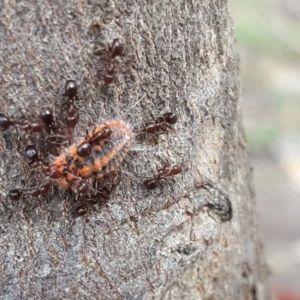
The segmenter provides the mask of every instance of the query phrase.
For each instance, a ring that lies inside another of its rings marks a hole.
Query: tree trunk
[[[76,193],[55,187],[47,196],[33,197],[25,196],[17,202],[7,197],[9,190],[17,187],[29,190],[44,180],[46,175],[26,163],[23,152],[26,146],[33,143],[44,160],[49,160],[48,154],[58,155],[67,146],[49,145],[44,134],[17,130],[12,126],[0,135],[1,157],[1,294],[2,299],[271,299],[267,281],[268,274],[261,245],[258,237],[253,187],[240,118],[239,99],[238,60],[235,47],[233,28],[226,1],[125,1],[121,0],[53,1],[14,1],[4,0],[1,4],[1,111],[11,118],[37,120],[41,107],[51,107],[56,114],[57,122],[65,112],[63,91],[66,80],[75,78],[79,83],[79,100],[75,102],[81,115],[74,132],[75,141],[96,125],[111,119],[122,119],[132,126],[135,136],[131,150],[122,164],[122,180],[105,204],[89,207],[88,215],[75,218],[71,213]],[[167,124],[159,134],[140,134],[141,125],[168,112],[175,112],[179,119],[175,125]],[[183,165],[183,173],[156,180],[157,188],[148,191],[142,181],[157,174],[159,168]],[[115,38],[123,39],[125,46],[124,55],[112,59],[112,50],[109,46]],[[104,77],[112,73],[114,84],[104,85]],[[114,64],[111,71],[107,66],[111,60]]]

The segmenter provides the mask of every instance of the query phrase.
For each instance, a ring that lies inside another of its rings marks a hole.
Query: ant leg
[[[64,140],[66,139],[65,136],[59,135],[49,135],[46,139],[45,141],[50,144],[53,145],[57,146],[61,146],[67,144],[69,141]]]
[[[18,188],[17,189],[13,189],[9,190],[7,197],[8,198],[11,200],[15,201],[19,201],[24,196],[23,191],[23,190]]]
[[[121,180],[121,169],[118,170],[113,172],[113,173],[108,174],[111,175],[112,175],[111,178],[111,190],[115,189],[119,184]]]

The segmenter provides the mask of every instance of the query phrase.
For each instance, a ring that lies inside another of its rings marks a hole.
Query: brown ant
[[[14,126],[17,128],[19,128],[25,131],[34,133],[35,132],[41,132],[44,127],[44,126],[41,122],[37,121],[34,121],[30,122],[29,120],[23,119],[17,120],[11,119],[3,114],[0,114],[0,127],[1,131],[6,131],[10,126]]]
[[[74,129],[79,120],[79,115],[77,107],[74,104],[74,100],[78,100],[78,86],[75,80],[67,80],[64,90],[64,94],[68,99],[68,103],[64,105],[66,106],[66,113],[64,119],[65,117],[65,123],[67,127],[72,138],[71,137],[70,143],[74,142],[73,141],[73,137]]]
[[[103,130],[94,134],[94,131],[92,137],[89,136],[89,135],[87,130],[86,142],[84,142],[77,147],[77,152],[76,150],[77,155],[81,157],[85,157],[89,156],[92,152],[92,149],[94,145],[97,145],[102,141],[110,137],[112,133],[112,130],[108,127],[104,127]]]
[[[34,197],[43,196],[47,194],[52,186],[52,182],[50,181],[45,181],[36,188],[28,189],[23,189],[17,188],[19,189],[13,189],[9,190],[8,196],[11,200],[15,201],[19,201],[23,196],[30,196]]]
[[[162,186],[160,182],[160,180],[165,179],[168,177],[174,176],[181,173],[183,170],[183,166],[181,165],[176,165],[172,167],[165,167],[157,170],[158,174],[155,175],[151,178],[146,179],[143,183],[145,187],[149,190],[151,190],[157,188],[159,185],[162,189]]]
[[[40,117],[43,122],[45,126],[45,128],[48,134],[52,134],[56,132],[56,125],[54,120],[54,116],[50,108],[45,108],[47,107],[43,108],[42,109],[40,112]]]
[[[183,166],[181,165],[176,165],[172,167],[166,167],[159,169],[158,170],[158,175],[162,178],[173,176],[180,174],[183,170]]]
[[[28,165],[32,165],[35,163],[42,166],[42,170],[45,175],[50,175],[51,178],[55,178],[55,175],[51,174],[51,169],[48,163],[47,163],[39,157],[38,153],[36,149],[33,145],[30,145],[25,148],[25,156],[28,160]],[[53,171],[52,172],[53,174]]]
[[[7,130],[10,126],[14,126],[23,130],[27,132],[33,132],[31,133],[40,132],[45,128],[48,134],[51,134],[56,132],[56,125],[54,121],[54,117],[52,112],[50,108],[42,108],[39,115],[41,120],[42,121],[31,121],[28,119],[22,118],[19,120],[10,119],[10,118],[2,114],[0,114],[0,129],[3,131]]]
[[[87,214],[88,212],[89,205],[94,205],[100,202],[105,202],[109,200],[112,193],[120,182],[121,178],[120,172],[113,175],[110,186],[104,185],[100,187],[96,186],[92,187],[94,191],[91,193],[91,184],[86,181],[81,181],[77,188],[78,197],[77,198],[78,202],[73,209],[73,213],[75,217],[83,216]]]
[[[165,113],[162,117],[158,117],[157,119],[152,121],[146,122],[141,126],[140,130],[145,133],[158,135],[160,134],[167,133],[168,129],[172,129],[174,128],[170,125],[174,125],[176,123],[178,119],[177,115],[171,112],[167,113]]]
[[[98,200],[101,199],[103,200],[100,202],[104,202],[110,199],[110,197],[113,192],[119,184],[121,180],[121,171],[112,174],[112,176],[108,176],[106,179],[106,183],[105,183],[100,186],[95,185],[95,192],[88,200],[87,198],[88,203],[93,204],[95,204],[100,201]],[[107,185],[107,181],[111,181],[110,182],[109,186]],[[96,182],[97,185],[100,182]]]
[[[104,78],[104,85],[109,85],[113,83],[118,69],[118,63],[116,59],[117,57],[121,57],[123,54],[124,49],[124,45],[123,41],[119,38],[115,38],[112,43],[113,44],[109,47],[109,51],[106,58],[103,59],[107,62],[105,62],[104,73],[103,80]]]

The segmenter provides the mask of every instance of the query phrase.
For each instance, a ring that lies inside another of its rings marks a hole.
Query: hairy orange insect
[[[69,188],[76,189],[79,183],[84,179],[93,179],[100,180],[106,175],[114,171],[122,162],[129,150],[133,138],[133,134],[130,128],[125,122],[117,120],[109,121],[96,127],[82,140],[66,149],[64,153],[54,159],[52,163],[51,162],[52,177],[60,186],[66,189]]]

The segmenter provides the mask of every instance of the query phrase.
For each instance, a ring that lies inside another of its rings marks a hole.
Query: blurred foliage
[[[300,86],[299,82],[300,74],[300,19],[293,14],[293,8],[288,7],[286,1],[274,0],[246,0],[242,1],[236,0],[230,0],[230,8],[234,23],[238,49],[241,59],[242,101],[242,108],[244,119],[244,124],[248,142],[248,147],[251,152],[267,151],[270,146],[284,135],[297,133],[300,127]],[[298,6],[300,12],[300,0]]]
[[[234,20],[235,28],[235,33],[239,44],[240,44],[248,48],[255,51],[266,52],[276,54],[282,53],[284,46],[272,33],[270,29],[266,26],[264,16],[264,6],[262,1],[256,0],[250,1],[241,1],[237,2],[233,5],[232,14]]]

